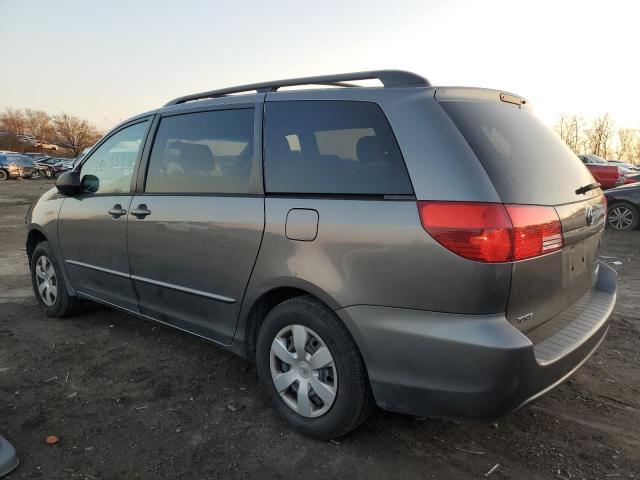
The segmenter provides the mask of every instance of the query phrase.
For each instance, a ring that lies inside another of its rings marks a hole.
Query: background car
[[[39,165],[32,159],[30,157],[23,155],[15,155],[14,163],[18,166],[21,178],[26,178],[36,179],[46,177],[49,169],[47,166]]]
[[[640,172],[640,165],[636,165],[626,162],[624,162],[620,160],[608,160],[608,164],[621,167],[629,170],[632,172]]]
[[[45,150],[51,150],[56,151],[60,148],[56,145],[48,142],[42,141],[37,141],[35,145],[37,147],[39,147]]]
[[[637,228],[640,221],[640,182],[635,183],[622,186],[605,191],[608,203],[608,222],[609,226],[617,230],[633,230]]]
[[[47,176],[52,177],[71,169],[73,165],[72,161],[68,159],[56,157],[46,157],[35,160],[37,164],[43,166],[48,167],[48,171]]]
[[[19,167],[16,165],[15,160],[18,155],[12,152],[6,153],[0,153],[0,181],[2,181],[14,178],[18,178],[20,175]]]
[[[578,155],[581,160],[587,167],[597,182],[601,185],[603,189],[609,189],[621,185],[638,181],[633,175],[632,171],[618,165],[611,164],[597,155],[591,154]]]
[[[0,155],[0,180],[6,180],[10,178],[31,178],[35,179],[44,177],[48,168],[49,167],[37,165],[30,157],[16,153],[9,153]]]

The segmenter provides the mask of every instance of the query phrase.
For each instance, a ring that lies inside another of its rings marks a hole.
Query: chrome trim
[[[178,291],[208,298],[225,303],[233,304],[237,301],[232,298],[203,291],[168,283],[134,275],[130,275],[130,279],[142,282],[171,289]]]
[[[123,273],[118,271],[105,268],[96,266],[73,260],[65,260],[65,263],[82,267],[99,271],[105,273],[125,278],[130,278],[130,274]]]
[[[228,297],[199,290],[194,289],[152,279],[124,273],[118,271],[96,266],[73,260],[65,260],[65,263],[78,266],[129,279],[162,287],[207,298],[224,303],[231,304],[237,303],[235,299]]]

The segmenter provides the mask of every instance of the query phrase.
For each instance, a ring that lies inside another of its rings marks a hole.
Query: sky
[[[511,0],[337,1],[172,1],[0,0],[0,107],[43,109],[51,114],[65,112],[87,119],[104,131],[128,117],[161,106],[173,97],[227,86],[284,78],[375,69],[406,69],[423,75],[435,85],[460,85],[494,88],[514,92],[527,98],[544,121],[552,125],[562,112],[591,116],[610,112],[619,126],[640,128],[640,38],[639,33],[640,1]]]

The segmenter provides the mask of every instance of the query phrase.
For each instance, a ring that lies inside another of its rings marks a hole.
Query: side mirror
[[[82,190],[82,186],[80,177],[80,173],[75,171],[70,171],[62,174],[57,178],[56,185],[58,191],[64,195],[70,196],[74,195],[78,193]]]

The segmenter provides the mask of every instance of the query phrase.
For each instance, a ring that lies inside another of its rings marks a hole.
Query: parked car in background
[[[607,161],[596,155],[590,154],[579,155],[579,157],[589,170],[597,182],[601,185],[604,190],[628,183],[636,182],[636,180],[628,176],[629,171],[617,165],[610,165]]]
[[[0,168],[0,180],[6,180],[10,178],[16,178],[20,177],[37,179],[46,176],[48,168],[44,166],[39,166],[29,157],[21,154],[9,153],[7,154],[0,154],[0,161],[2,165]]]
[[[632,172],[640,172],[640,166],[619,160],[608,160],[608,164],[621,167],[628,170]]]
[[[16,162],[21,171],[21,176],[24,178],[28,178],[35,179],[44,178],[50,170],[49,166],[41,165],[37,164],[34,160],[29,157],[24,155],[20,155]]]
[[[20,142],[25,143],[29,145],[34,146],[38,143],[34,136],[33,135],[19,134],[15,136]]]
[[[617,230],[633,230],[637,228],[640,222],[640,183],[633,183],[607,190],[605,193],[608,203],[608,225]]]
[[[54,157],[48,157],[44,158],[38,159],[35,160],[37,164],[49,167],[51,173],[46,176],[52,177],[69,170],[72,168],[73,164],[69,159]]]
[[[26,152],[22,154],[25,155],[31,158],[36,161],[40,159],[48,158],[50,157],[46,154],[39,152]]]
[[[56,145],[48,142],[42,141],[37,141],[35,145],[37,147],[39,147],[45,150],[59,151],[59,147]]]
[[[17,155],[13,152],[0,152],[0,181],[16,178],[20,177],[20,171],[18,166],[15,162]]]

